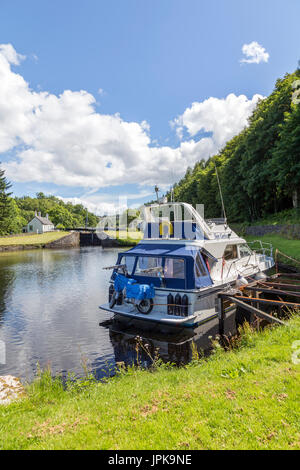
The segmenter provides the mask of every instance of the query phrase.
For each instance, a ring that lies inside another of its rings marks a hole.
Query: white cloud
[[[127,194],[108,194],[110,193],[102,194],[90,194],[88,193],[82,196],[78,197],[63,197],[57,196],[65,202],[70,202],[73,204],[81,204],[96,215],[113,214],[123,211],[128,208],[135,208],[139,207],[143,203],[132,203],[133,200],[143,199],[153,197],[153,190],[149,191],[147,190],[143,190],[137,193]]]
[[[242,64],[243,63],[254,63],[258,64],[262,62],[268,62],[269,58],[269,54],[270,53],[266,52],[265,48],[255,41],[254,41],[248,44],[244,44],[242,47],[242,51],[246,58],[241,59]]]
[[[201,103],[195,103],[172,123],[179,133],[186,129],[190,137],[176,148],[168,146],[153,146],[151,142],[150,127],[146,121],[139,122],[126,122],[117,114],[113,115],[101,114],[95,111],[95,97],[83,90],[75,92],[66,90],[59,96],[43,91],[33,91],[23,77],[11,70],[11,64],[17,65],[21,58],[11,45],[1,45],[0,50],[0,153],[10,151],[11,159],[3,165],[9,179],[20,182],[49,182],[60,185],[79,186],[96,190],[101,187],[131,183],[167,186],[182,177],[187,167],[192,165],[201,158],[207,158],[219,150],[229,138],[238,133],[247,123],[247,119],[260,96],[256,94],[250,101],[244,96],[228,95],[226,99],[209,98]],[[212,133],[211,137],[196,139],[196,133],[202,129]]]
[[[87,198],[83,197],[68,197],[70,198],[58,197],[66,203],[69,202],[74,205],[81,204],[91,212],[99,216],[107,215],[111,215],[117,213],[122,212],[129,207],[124,204],[118,204],[118,202],[108,202],[101,200],[101,198],[97,201],[92,201]]]
[[[220,99],[212,97],[202,102],[194,102],[191,107],[186,109],[184,113],[173,121],[172,124],[176,129],[178,136],[182,138],[184,127],[192,138],[200,131],[209,132],[213,135],[207,139],[211,141],[212,148],[216,151],[224,146],[225,143],[244,128],[247,124],[248,118],[257,104],[258,100],[264,98],[260,95],[256,94],[250,100],[244,95],[237,96],[233,94],[229,94],[225,99]],[[199,143],[204,141],[206,139],[201,139]]]
[[[25,60],[26,56],[20,54],[15,51],[14,47],[10,44],[0,44],[0,54],[10,63],[14,65],[19,65],[22,60]]]

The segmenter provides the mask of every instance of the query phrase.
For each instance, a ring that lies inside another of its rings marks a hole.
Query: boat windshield
[[[133,272],[136,257],[132,256],[125,256],[123,257],[122,258],[122,263],[126,265],[127,271],[130,276]]]
[[[138,259],[135,271],[135,274],[138,275],[153,277],[159,277],[161,273],[162,267],[162,260],[164,260],[160,257],[148,257],[139,256]]]
[[[239,251],[241,259],[243,257],[250,256],[252,255],[252,251],[251,250],[247,244],[241,244],[243,245],[239,245]]]
[[[185,275],[184,264],[184,259],[176,258],[167,258],[165,259],[164,270],[164,276],[167,278],[172,279],[170,278],[177,279],[184,279]]]
[[[192,289],[200,287],[205,287],[212,284],[209,269],[208,260],[208,256],[195,247],[170,244],[142,244],[130,250],[131,251],[119,255],[118,260],[118,264],[122,265],[126,264],[128,274],[141,283],[152,283],[159,288],[162,285],[168,288],[175,288]]]
[[[156,277],[160,277],[162,276],[168,279],[185,279],[185,264],[183,258],[155,257],[144,257],[142,256],[138,257],[137,263],[134,272],[133,271],[135,257],[131,256],[127,256],[122,259],[122,263],[126,264],[127,269],[129,275],[134,274],[138,276]]]

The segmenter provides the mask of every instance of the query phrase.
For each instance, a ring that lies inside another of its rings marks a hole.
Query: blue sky
[[[77,198],[96,210],[107,210],[119,195],[128,194],[130,205],[148,200],[156,181],[163,189],[182,176],[187,166],[216,152],[230,138],[239,131],[257,102],[256,95],[267,96],[272,90],[276,79],[295,69],[300,55],[299,1],[257,0],[212,0],[208,2],[199,0],[140,0],[32,1],[1,0],[0,44],[11,45],[14,51],[27,57],[12,58],[11,48],[2,50],[5,79],[0,82],[0,122],[6,134],[0,134],[0,156],[16,195],[31,194],[42,191],[66,198]],[[257,64],[242,52],[242,46],[254,43],[259,46]],[[12,114],[8,120],[6,109]]]

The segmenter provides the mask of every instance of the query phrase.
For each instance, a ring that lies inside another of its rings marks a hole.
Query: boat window
[[[159,270],[154,270],[157,268],[162,268],[162,258],[156,257],[139,257],[138,260],[136,267],[135,272],[136,275],[156,277],[160,277],[160,274]],[[144,270],[148,270],[153,269],[153,271],[145,272],[144,271]]]
[[[184,279],[185,277],[184,263],[184,259],[174,258],[165,258],[164,271],[164,276],[167,278]]]
[[[195,270],[196,278],[198,278],[202,276],[207,276],[207,272],[202,262],[201,257],[199,253],[197,253],[195,260]]]
[[[248,245],[246,244],[242,244],[244,245],[239,245],[239,251],[241,259],[243,257],[245,257],[249,256],[253,253],[252,252]]]
[[[131,275],[134,267],[136,257],[134,256],[123,256],[121,262],[121,264],[126,264],[127,270],[129,275]]]
[[[223,257],[225,260],[229,260],[238,258],[237,247],[237,245],[227,245],[226,249],[225,249]]]

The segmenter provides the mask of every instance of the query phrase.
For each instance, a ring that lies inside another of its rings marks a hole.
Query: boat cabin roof
[[[126,264],[129,276],[141,283],[152,284],[157,287],[164,287],[172,289],[193,289],[203,287],[208,287],[212,282],[205,258],[209,258],[215,261],[217,261],[213,256],[200,246],[190,245],[159,243],[151,243],[147,244],[144,242],[125,252],[119,253],[118,264]],[[162,273],[156,272],[146,274],[144,270],[150,269],[160,268]]]
[[[196,255],[199,250],[203,253],[209,258],[217,262],[217,259],[212,255],[204,248],[200,246],[195,245],[191,245],[159,243],[141,243],[126,252],[123,252],[123,254],[144,256],[152,256],[159,257],[163,256],[174,257],[191,257],[194,259]]]

